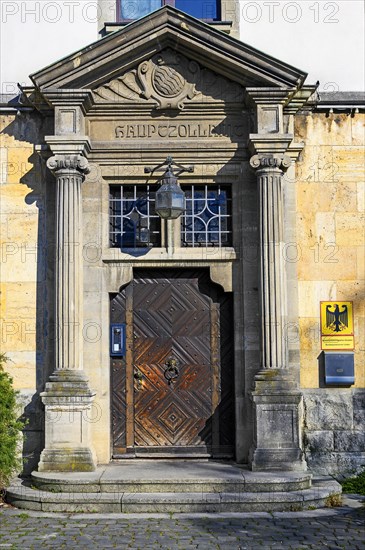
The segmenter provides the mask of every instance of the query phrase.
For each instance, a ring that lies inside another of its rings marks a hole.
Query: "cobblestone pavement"
[[[7,548],[15,550],[67,548],[80,550],[127,549],[163,549],[170,550],[209,549],[240,550],[285,548],[298,550],[305,549],[365,549],[364,534],[364,508],[351,508],[347,507],[306,512],[275,513],[183,515],[149,514],[128,515],[114,514],[47,514],[39,512],[26,512],[7,507],[0,508],[0,549]]]

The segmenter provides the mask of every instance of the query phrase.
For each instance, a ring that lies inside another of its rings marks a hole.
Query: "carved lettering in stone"
[[[188,123],[182,123],[160,122],[152,124],[141,124],[135,123],[118,125],[115,129],[115,137],[118,139],[143,139],[174,138],[179,139],[190,138],[221,138],[228,137],[235,141],[245,136],[245,127],[241,124],[225,124],[224,122],[211,124],[194,122]]]

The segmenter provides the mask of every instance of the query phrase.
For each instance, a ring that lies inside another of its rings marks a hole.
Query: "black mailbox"
[[[354,384],[355,380],[354,375],[354,352],[348,352],[339,353],[331,352],[325,352],[323,351],[320,358],[322,365],[322,372],[323,370],[326,385],[335,385],[337,386],[341,385],[348,386]]]

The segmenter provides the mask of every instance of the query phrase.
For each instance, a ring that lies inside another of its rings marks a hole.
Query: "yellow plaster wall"
[[[15,389],[34,389],[36,385],[36,309],[37,265],[36,250],[38,230],[38,210],[35,203],[31,204],[26,198],[32,190],[21,180],[32,167],[28,159],[33,153],[33,145],[25,141],[18,141],[7,133],[14,120],[14,116],[0,116],[1,145],[0,152],[1,171],[0,194],[1,223],[0,228],[1,271],[0,302],[0,336],[1,352],[5,353],[9,359],[5,368],[13,377]]]
[[[331,114],[313,113],[306,116],[296,116],[296,141],[304,141],[305,147],[297,166],[296,196],[297,200],[297,239],[301,254],[298,262],[299,316],[301,363],[301,387],[306,388],[318,388],[318,356],[321,350],[320,337],[320,301],[354,301],[355,357],[355,387],[365,387],[365,270],[364,266],[365,250],[364,177],[364,114],[357,114],[353,117],[346,114]]]

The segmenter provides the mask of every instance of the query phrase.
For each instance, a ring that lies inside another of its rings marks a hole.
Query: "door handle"
[[[175,380],[179,377],[180,373],[179,368],[179,363],[177,359],[170,357],[166,362],[165,364],[167,367],[164,373],[164,375],[169,385],[170,385],[174,384]]]

